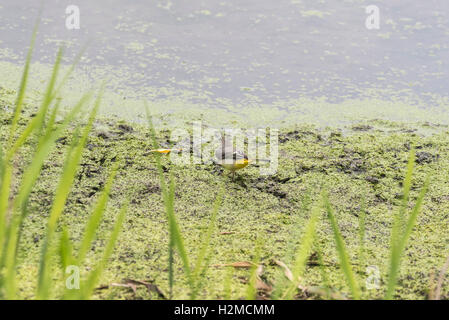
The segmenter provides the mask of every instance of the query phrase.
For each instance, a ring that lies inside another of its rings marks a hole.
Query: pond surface
[[[240,111],[240,118],[248,109],[272,110],[267,106],[273,106],[277,114],[270,119],[287,119],[294,109],[299,114],[315,112],[314,118],[326,118],[325,112],[333,106],[352,105],[349,112],[357,118],[357,107],[352,106],[359,100],[362,113],[371,108],[375,117],[380,101],[385,101],[391,114],[386,118],[394,118],[395,110],[402,108],[402,104],[422,109],[437,108],[447,119],[449,71],[449,0],[410,1],[314,0],[229,0],[225,1],[205,0],[152,1],[144,0],[85,0],[69,1],[47,0],[44,4],[38,42],[34,59],[44,64],[52,62],[58,47],[65,42],[67,63],[88,43],[88,48],[78,69],[94,82],[107,78],[109,88],[115,99],[135,101],[146,98],[152,103],[169,105],[166,110],[177,111],[182,103],[185,109],[226,110],[229,115]],[[38,15],[40,0],[2,0],[0,6],[0,60],[19,64],[24,58],[35,19]],[[70,4],[78,5],[80,12],[80,30],[69,30],[65,27],[66,7]],[[377,31],[366,28],[365,21],[368,16],[364,8],[375,3],[380,9],[380,27]]]

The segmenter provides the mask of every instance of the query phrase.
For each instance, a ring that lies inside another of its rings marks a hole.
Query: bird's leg
[[[234,169],[232,172],[232,181],[234,181],[235,173]]]

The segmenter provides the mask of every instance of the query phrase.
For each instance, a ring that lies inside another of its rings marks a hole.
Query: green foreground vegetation
[[[167,180],[172,176],[174,184],[173,210],[185,250],[180,256],[178,245],[173,244],[173,277],[170,281],[170,231],[157,163],[158,156],[150,151],[154,146],[148,127],[98,119],[90,132],[64,208],[54,229],[58,239],[65,234],[78,252],[85,236],[85,226],[106,185],[110,185],[110,198],[89,249],[85,253],[82,276],[96,268],[121,209],[129,199],[128,212],[114,250],[93,293],[93,298],[124,299],[169,297],[172,289],[172,297],[176,299],[192,297],[191,277],[197,273],[194,297],[212,299],[257,297],[270,298],[354,298],[346,273],[340,270],[340,259],[330,221],[327,217],[322,194],[326,190],[336,223],[347,251],[350,269],[362,298],[376,299],[385,297],[389,277],[391,234],[395,215],[400,211],[410,150],[414,147],[416,151],[408,208],[402,219],[404,226],[428,176],[430,181],[423,203],[401,261],[394,298],[423,299],[432,297],[448,252],[449,186],[449,134],[444,127],[438,135],[422,136],[404,125],[379,121],[354,126],[344,134],[335,129],[321,130],[303,125],[281,131],[279,168],[274,176],[261,176],[257,167],[251,166],[239,172],[235,182],[214,164],[174,165],[167,156],[160,158],[162,171]],[[29,196],[28,214],[24,220],[17,258],[17,298],[35,299],[42,247],[46,242],[46,228],[67,153],[73,146],[76,127],[66,127],[55,141],[55,147],[43,163],[42,171]],[[13,191],[27,164],[32,163],[36,140],[25,143],[14,160]],[[62,297],[66,275],[61,274],[59,254],[55,248],[53,268],[48,274],[52,298]],[[12,112],[7,112],[8,102],[1,101],[1,140],[6,142],[11,125]],[[365,289],[367,266],[375,266],[380,272],[379,289]],[[17,125],[17,132],[23,131],[34,108],[27,105]],[[169,130],[156,132],[156,140],[161,147],[171,145]],[[287,295],[277,287],[289,288],[291,276],[300,275],[298,291],[294,289]],[[441,298],[448,298],[449,285],[445,281],[441,289]],[[186,271],[184,256],[189,258],[190,276]],[[117,174],[111,185],[107,180],[115,169]],[[312,232],[307,229],[315,218]],[[62,226],[68,226],[69,232],[63,231]]]

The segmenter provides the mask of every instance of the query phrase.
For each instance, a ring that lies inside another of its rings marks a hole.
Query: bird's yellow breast
[[[225,169],[233,171],[241,169],[247,167],[250,162],[250,160],[246,159],[239,159],[232,163],[223,163],[222,165]]]

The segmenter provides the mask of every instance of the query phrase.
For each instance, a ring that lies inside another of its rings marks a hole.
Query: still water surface
[[[289,105],[298,99],[338,104],[350,100],[380,99],[386,101],[403,101],[409,104],[420,104],[420,108],[433,107],[439,103],[446,107],[449,79],[449,0],[407,1],[317,0],[229,0],[225,1],[207,0],[150,1],[146,0],[76,0],[70,1],[46,0],[44,6],[35,60],[50,64],[58,47],[64,42],[67,47],[67,64],[85,44],[89,43],[85,56],[79,67],[95,80],[108,77],[110,89],[120,96],[146,99],[155,102],[177,97],[188,106],[200,105],[207,108],[220,108],[231,105],[246,108],[262,105],[276,105],[278,109],[289,109]],[[23,61],[33,25],[39,10],[40,0],[2,0],[0,6],[0,60],[17,62]],[[65,26],[65,9],[72,3],[81,9],[81,30],[68,30]],[[367,30],[365,7],[375,3],[380,8],[380,30]]]

